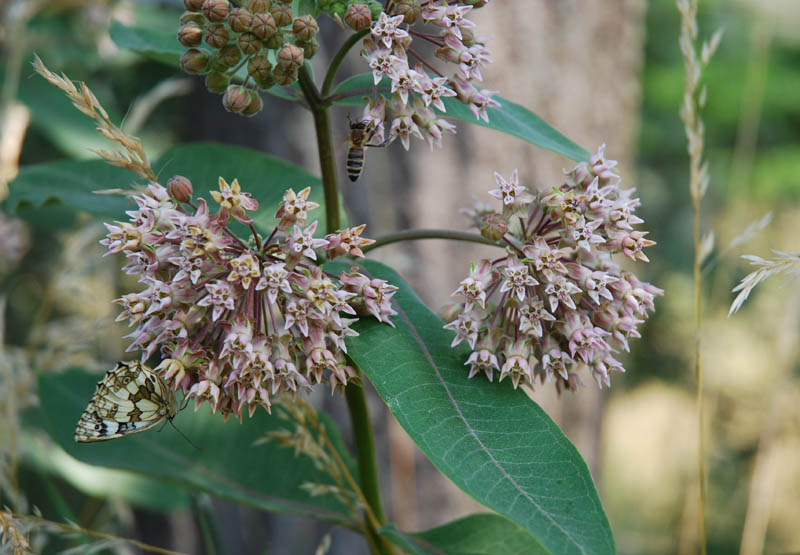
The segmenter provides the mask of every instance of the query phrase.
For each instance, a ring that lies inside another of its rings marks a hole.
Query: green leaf
[[[44,441],[32,434],[25,434],[23,438],[27,462],[46,472],[60,476],[78,490],[92,496],[122,500],[130,504],[158,511],[168,511],[189,508],[189,496],[186,490],[175,485],[130,472],[92,466],[75,459],[59,447]],[[37,411],[43,411],[40,406]]]
[[[178,19],[176,14],[173,24],[169,27],[164,26],[154,27],[147,25],[136,24],[128,26],[116,20],[112,21],[110,29],[110,35],[115,44],[121,48],[132,50],[145,56],[165,64],[180,68],[180,58],[186,49],[177,40]]]
[[[349,356],[367,375],[396,418],[434,465],[459,487],[478,501],[528,530],[545,548],[554,553],[613,553],[615,548],[612,533],[587,466],[575,448],[541,408],[520,390],[514,390],[509,382],[489,383],[481,376],[469,380],[464,366],[469,348],[450,349],[453,333],[443,329],[441,320],[428,310],[407,284],[391,269],[372,260],[361,264],[370,275],[387,280],[400,288],[393,300],[398,313],[393,319],[396,329],[364,317],[354,326],[360,335],[349,340]],[[347,264],[338,264],[336,269],[347,268]]]
[[[475,514],[417,534],[402,532],[392,525],[380,529],[379,533],[409,553],[417,555],[493,555],[501,553],[505,555],[532,555],[549,553],[546,549],[523,528],[498,515],[490,514]]]
[[[530,143],[555,152],[576,161],[588,161],[589,153],[564,136],[532,112],[522,106],[498,96],[493,97],[501,104],[499,108],[488,109],[489,123],[476,119],[465,105],[453,97],[443,98],[446,109],[445,117],[479,125],[517,137]],[[352,106],[364,106],[362,94],[337,98],[338,95],[359,91],[369,95],[374,83],[371,72],[350,77],[339,84],[333,92],[334,104]],[[385,78],[379,85],[385,96],[389,96],[388,89],[389,81]]]
[[[186,176],[192,181],[195,193],[194,198],[204,197],[214,210],[209,190],[218,190],[218,180],[220,176],[229,181],[237,177],[243,189],[259,201],[259,209],[251,214],[259,230],[270,231],[275,221],[274,214],[287,187],[297,190],[312,186],[311,200],[323,204],[323,192],[319,178],[294,165],[251,149],[211,143],[191,143],[174,147],[166,152],[154,165],[154,171],[164,184],[170,176],[177,174]],[[61,161],[23,167],[15,180],[11,183],[7,206],[12,211],[52,204],[61,204],[78,211],[85,211],[97,217],[110,220],[125,218],[124,211],[134,208],[133,201],[121,195],[96,195],[92,191],[118,188],[129,189],[137,182],[144,183],[135,173],[111,165],[101,160],[86,161]],[[321,217],[325,208],[319,208],[313,216]]]
[[[78,444],[73,439],[75,425],[95,390],[95,383],[100,376],[73,370],[62,374],[42,374],[39,379],[42,416],[51,438],[75,459],[91,465],[123,470],[177,485],[192,491],[202,491],[261,509],[309,515],[346,526],[351,525],[349,509],[332,495],[311,496],[299,487],[305,483],[332,484],[330,476],[315,468],[311,458],[293,455],[295,450],[281,447],[276,442],[254,445],[255,441],[272,431],[294,426],[259,409],[252,418],[245,417],[242,425],[234,419],[224,422],[220,414],[211,415],[206,405],[199,412],[184,411],[175,418],[175,425],[204,450],[198,452],[174,430],[149,431],[106,442]],[[334,425],[326,420],[326,430],[340,448],[343,444]],[[341,448],[341,454],[351,467],[355,464]]]

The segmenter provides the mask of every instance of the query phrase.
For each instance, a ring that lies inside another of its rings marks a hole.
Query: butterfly
[[[174,393],[157,374],[148,367],[137,361],[130,362],[119,362],[113,370],[109,370],[101,381],[97,383],[96,391],[80,418],[75,431],[75,442],[93,442],[106,441],[150,429],[166,419],[171,421],[179,411]]]

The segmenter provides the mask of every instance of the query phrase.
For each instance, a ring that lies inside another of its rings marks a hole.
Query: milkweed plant
[[[123,188],[128,208],[105,222],[106,235],[100,242],[137,286],[118,296],[118,320],[128,323],[127,352],[150,365],[168,388],[193,403],[196,413],[177,417],[204,450],[191,456],[230,475],[238,467],[215,464],[214,436],[221,428],[231,441],[242,437],[236,457],[285,462],[285,468],[263,467],[274,479],[244,486],[282,501],[266,509],[297,508],[362,533],[373,553],[469,551],[463,530],[479,526],[487,541],[511,541],[552,552],[614,552],[614,540],[592,479],[578,452],[533,400],[542,388],[555,387],[564,403],[580,402],[582,386],[608,388],[663,290],[636,277],[650,245],[633,188],[625,186],[604,144],[588,154],[519,106],[512,112],[518,126],[546,126],[558,139],[559,150],[576,162],[558,181],[539,185],[513,167],[496,168],[495,174],[472,176],[484,184],[487,195],[463,211],[474,232],[452,232],[445,237],[495,246],[497,251],[456,271],[454,301],[435,315],[392,268],[368,259],[369,251],[402,237],[391,235],[373,240],[363,224],[342,220],[336,158],[331,136],[331,107],[359,104],[357,118],[374,144],[436,149],[460,126],[478,122],[507,133],[498,117],[512,105],[488,87],[491,41],[472,19],[477,10],[503,10],[502,3],[485,0],[313,0],[184,0],[186,10],[175,23],[182,71],[203,76],[206,91],[220,95],[224,109],[249,118],[271,103],[294,102],[311,111],[322,176],[316,177],[294,168],[294,178],[278,184],[270,176],[279,162],[256,152],[234,154],[265,170],[261,179],[239,174],[224,159],[234,149],[220,145],[189,148],[184,168],[173,160],[154,169],[141,142],[114,123],[88,86],[51,71],[36,57],[34,69],[69,98],[118,149],[97,153],[109,163],[132,171],[136,183]],[[494,512],[443,525],[438,534],[412,533],[393,527],[382,506],[374,442],[365,397],[368,381],[427,457],[460,488]],[[308,394],[322,388],[347,403],[351,419],[354,460],[331,421],[314,409]],[[318,32],[322,19],[336,21],[339,47],[322,79],[312,77],[308,62],[319,52]],[[358,53],[364,74],[341,79],[338,68],[349,52]],[[114,464],[93,445],[69,446],[73,456]],[[150,475],[175,478],[165,460],[143,461]],[[131,451],[146,433],[110,442],[121,452]],[[157,441],[176,449],[188,449],[177,436],[160,435]],[[182,476],[177,482],[213,491],[204,479]],[[192,156],[205,158],[202,172],[192,165]],[[257,442],[244,433],[258,425]],[[120,183],[102,183],[96,189],[114,189]],[[118,198],[103,194],[98,205]]]

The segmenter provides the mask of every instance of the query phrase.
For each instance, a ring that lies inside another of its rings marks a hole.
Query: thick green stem
[[[370,29],[365,29],[354,34],[346,41],[334,57],[325,76],[321,90],[321,95],[324,103],[326,101],[331,89],[333,85],[333,81],[340,65],[346,55],[353,46],[363,37],[370,32]]]
[[[392,243],[411,240],[428,239],[443,239],[476,243],[504,247],[496,242],[486,238],[477,233],[444,229],[412,229],[388,234],[376,239],[374,243],[366,247],[362,247],[362,251],[367,252],[372,250]]]
[[[383,525],[387,523],[381,500],[376,454],[364,387],[351,383],[346,386],[345,393],[350,416],[356,450],[356,456],[358,464],[361,489],[366,500],[379,524]],[[393,552],[388,542],[378,535],[369,522],[368,524],[373,537],[382,554],[389,554]]]
[[[363,387],[351,383],[346,388],[346,397],[352,426],[362,492],[377,523],[382,526],[386,521],[380,496],[377,462],[369,416]],[[324,190],[327,232],[332,233],[341,228],[339,196],[328,113],[328,109],[323,103],[318,90],[306,68],[302,67],[299,73],[299,83],[313,116]],[[392,554],[391,545],[377,534],[377,530],[371,519],[367,519],[367,525],[370,535],[381,554]]]
[[[328,109],[321,102],[320,95],[307,70],[304,66],[299,72],[299,83],[308,103],[313,117],[317,142],[324,192],[326,219],[326,233],[333,233],[341,228],[339,196],[334,157],[334,152],[331,137]]]

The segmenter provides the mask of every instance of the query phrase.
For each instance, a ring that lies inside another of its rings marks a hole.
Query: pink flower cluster
[[[422,21],[439,30],[433,33],[412,30],[409,25],[418,19],[407,14],[390,15],[383,12],[373,24],[371,34],[364,39],[362,53],[372,70],[376,87],[385,75],[391,82],[390,111],[385,97],[377,95],[368,101],[362,120],[373,123],[376,140],[383,142],[387,124],[389,128],[389,143],[399,137],[404,147],[408,151],[411,135],[424,140],[432,147],[441,146],[442,132],[455,132],[455,126],[437,115],[433,108],[446,112],[442,98],[455,97],[468,106],[476,118],[488,121],[487,108],[500,106],[491,96],[496,92],[476,88],[474,82],[482,80],[481,68],[490,62],[489,53],[485,45],[486,37],[476,37],[472,31],[476,24],[466,17],[474,6],[458,1],[429,0],[422,3],[420,15]],[[453,66],[447,75],[441,73],[411,47],[412,36],[437,46],[436,57]],[[409,56],[418,61],[412,69]]]
[[[600,387],[610,385],[610,372],[625,371],[616,354],[620,349],[629,351],[629,339],[641,337],[637,328],[654,308],[653,299],[664,291],[642,281],[613,261],[611,256],[619,252],[633,260],[648,261],[642,249],[655,243],[645,238],[647,233],[634,228],[644,221],[634,214],[640,200],[632,197],[633,189],[620,189],[620,179],[614,170],[616,162],[604,159],[604,144],[591,157],[589,163],[580,163],[567,175],[563,185],[534,195],[519,183],[516,169],[508,180],[495,173],[498,188],[488,192],[503,203],[499,212],[483,206],[467,212],[485,236],[504,242],[507,256],[475,263],[454,294],[464,299],[456,308],[457,317],[444,327],[456,332],[453,346],[465,340],[473,351],[466,363],[470,368],[469,378],[482,371],[491,381],[496,370],[501,380],[509,376],[515,388],[520,384],[534,385],[537,376],[542,384],[554,379],[557,390],[574,390],[582,383],[578,372],[586,368]]]
[[[370,314],[386,324],[395,313],[389,302],[397,287],[353,270],[332,276],[315,264],[319,250],[325,250],[329,259],[342,255],[363,256],[360,248],[373,242],[360,236],[364,226],[347,229],[323,238],[314,238],[317,221],[307,225],[308,212],[319,205],[308,200],[310,188],[286,191],[276,215],[280,222],[266,240],[256,233],[247,214],[259,205],[235,180],[229,184],[220,177],[220,190],[211,192],[220,209],[213,215],[204,199],[190,203],[191,185],[184,176],[171,178],[168,189],[154,182],[141,194],[134,197],[139,209],[127,212],[130,221],[106,225],[109,234],[101,242],[113,253],[123,253],[129,261],[123,270],[138,277],[145,289],[116,300],[123,308],[118,320],[126,320],[137,329],[128,336],[133,341],[127,350],[142,350],[144,360],[159,352],[164,359],[157,369],[170,386],[196,399],[197,407],[205,400],[227,417],[234,413],[239,419],[246,405],[251,416],[259,405],[270,411],[270,396],[310,389],[311,384],[326,382],[334,389],[341,389],[356,375],[345,359],[345,338],[358,334],[350,327],[358,315]],[[253,234],[249,241],[241,240],[228,226],[231,217],[250,226]]]

